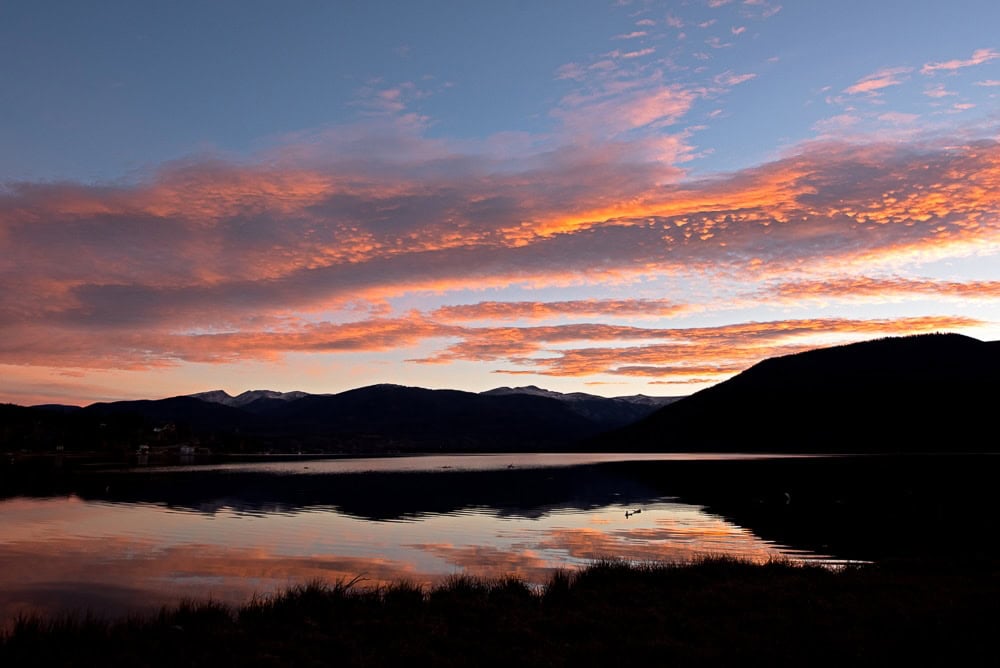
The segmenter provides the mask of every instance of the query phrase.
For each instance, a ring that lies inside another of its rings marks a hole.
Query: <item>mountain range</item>
[[[999,451],[994,420],[1000,396],[1000,342],[984,342],[954,333],[880,339],[767,359],[724,382],[687,397],[649,397],[641,395],[608,398],[582,393],[560,393],[536,387],[498,388],[482,393],[429,389],[382,384],[331,394],[253,390],[234,397],[220,390],[156,400],[98,403],[82,408],[62,406],[0,406],[0,448],[7,450],[45,450],[60,444],[68,449],[133,449],[139,445],[193,443],[219,451],[288,451],[357,453],[606,450],[800,452]]]
[[[25,408],[6,406],[5,423],[30,423],[32,433],[37,434],[40,424],[47,426],[43,447],[65,442],[78,445],[74,449],[100,449],[192,443],[219,451],[326,452],[360,453],[563,450],[588,438],[634,422],[679,398],[636,396],[609,398],[581,393],[564,394],[531,386],[519,388],[503,387],[480,393],[379,384],[334,394],[253,390],[234,396],[219,390],[162,399],[96,403],[83,408],[53,405]],[[12,445],[12,434],[3,440]]]

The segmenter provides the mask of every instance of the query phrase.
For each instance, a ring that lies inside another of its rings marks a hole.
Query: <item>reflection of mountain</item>
[[[878,559],[890,557],[993,558],[1000,546],[1000,505],[995,496],[995,481],[1000,470],[1000,455],[939,455],[913,454],[746,460],[672,462],[634,469],[638,481],[668,489],[682,501],[701,505],[768,540],[803,549],[851,559]]]
[[[233,470],[218,472],[191,470],[79,475],[70,490],[85,498],[127,503],[148,502],[212,514],[224,506],[248,513],[292,512],[302,509],[333,507],[350,515],[374,521],[412,519],[473,509],[503,516],[541,517],[555,509],[588,509],[618,504],[621,508],[640,506],[669,497],[701,506],[767,539],[793,547],[847,558],[872,559],[893,556],[944,556],[949,558],[993,554],[1000,545],[994,483],[1000,464],[999,456],[892,455],[884,456],[711,461],[634,461],[551,468],[474,471],[274,474]],[[47,495],[55,490],[33,490]]]
[[[768,359],[729,380],[664,407],[643,420],[599,440],[593,447],[611,450],[758,452],[939,452],[996,451],[995,424],[996,407],[1000,404],[1000,342],[985,342],[955,334],[882,339]]]
[[[484,509],[503,516],[538,517],[555,507],[587,509],[609,505],[644,503],[662,497],[662,492],[625,472],[595,464],[571,467],[429,472],[374,472],[323,474],[279,474],[229,470],[220,472],[190,470],[95,474],[79,477],[73,490],[84,498],[122,502],[154,502],[204,512],[214,512],[223,506],[250,513],[278,512],[330,505],[345,513],[374,521],[416,518],[428,515],[452,513],[470,508]]]

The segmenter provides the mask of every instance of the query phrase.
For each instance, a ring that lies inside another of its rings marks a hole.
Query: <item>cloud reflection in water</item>
[[[484,508],[467,508],[458,513],[432,514],[404,522],[378,522],[344,514],[329,506],[287,509],[277,514],[258,512],[250,514],[223,505],[209,514],[148,503],[106,503],[67,497],[38,499],[14,498],[0,503],[0,615],[7,620],[19,611],[55,611],[68,608],[116,615],[135,609],[148,610],[186,598],[208,598],[236,604],[252,597],[315,579],[331,581],[359,578],[368,586],[400,580],[429,584],[459,572],[490,577],[513,573],[532,583],[544,583],[555,569],[579,566],[598,558],[615,557],[633,560],[685,560],[704,554],[737,554],[759,560],[788,552],[694,506],[672,502],[647,503],[641,514],[625,518],[625,506],[607,505],[586,510],[555,507],[535,517],[508,517]]]

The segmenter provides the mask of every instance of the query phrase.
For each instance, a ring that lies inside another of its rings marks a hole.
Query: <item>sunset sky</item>
[[[559,0],[363,2],[7,0],[0,10],[0,401],[23,404],[163,397],[215,389],[334,392],[380,382],[479,391],[502,385],[529,385],[606,395],[682,395],[710,386],[769,356],[889,335],[947,331],[1000,340],[1000,2],[984,1]]]

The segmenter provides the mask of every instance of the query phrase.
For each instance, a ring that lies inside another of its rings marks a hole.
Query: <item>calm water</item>
[[[513,573],[533,583],[544,583],[555,569],[578,567],[605,556],[636,560],[685,560],[713,553],[762,559],[782,555],[797,558],[824,558],[818,554],[766,541],[698,505],[683,503],[639,477],[613,467],[615,461],[632,460],[639,471],[679,455],[495,455],[283,462],[96,474],[71,494],[0,499],[0,615],[5,620],[22,611],[90,610],[107,615],[154,608],[186,598],[210,598],[235,604],[309,580],[359,579],[370,585],[403,579],[429,584],[456,573],[490,576]]]

